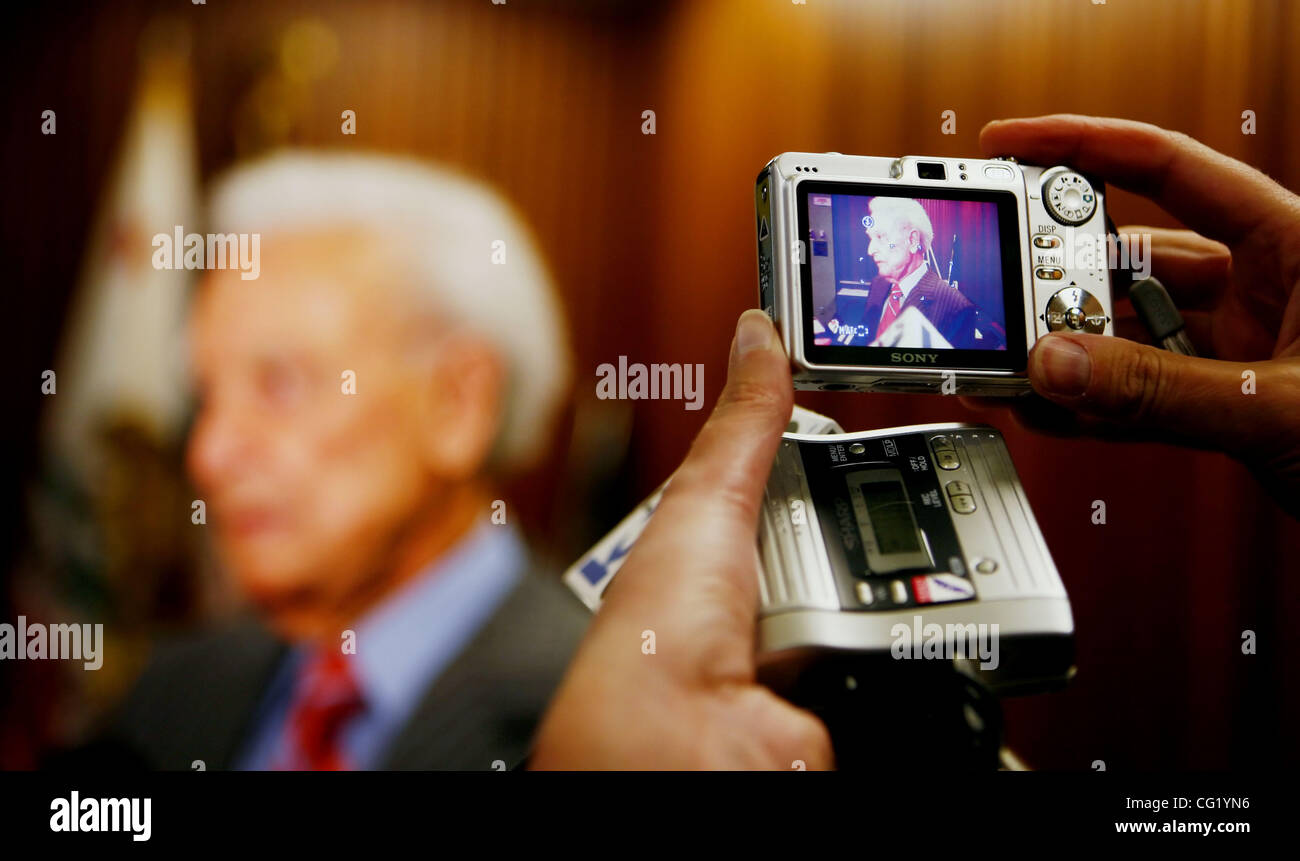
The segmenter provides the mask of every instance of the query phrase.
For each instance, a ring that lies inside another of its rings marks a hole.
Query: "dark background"
[[[51,367],[90,227],[130,104],[140,34],[163,13],[189,23],[200,165],[204,178],[245,154],[279,143],[318,144],[412,153],[448,161],[497,184],[531,221],[556,272],[570,321],[576,356],[575,416],[590,411],[597,364],[618,359],[706,364],[706,402],[720,391],[735,316],[757,299],[751,182],[768,158],[787,150],[894,155],[976,155],[978,129],[990,118],[1064,111],[1130,117],[1181,130],[1299,189],[1300,6],[1285,2],[1151,0],[1020,2],[705,0],[660,3],[600,0],[289,2],[36,3],[10,12],[0,64],[3,93],[3,258],[9,275],[0,348],[10,383],[4,430],[4,571],[17,563],[31,535],[27,496],[39,448],[40,371]],[[1079,676],[1068,692],[1009,704],[1010,742],[1031,765],[1084,771],[1101,759],[1109,770],[1275,768],[1300,761],[1296,668],[1300,525],[1282,515],[1241,466],[1219,455],[1167,447],[1042,438],[994,418],[1003,429],[1075,607]],[[595,491],[579,465],[589,466],[579,419],[568,421],[550,466],[515,488],[531,532],[558,559],[569,559],[670,473],[706,415],[671,400],[632,403],[631,437]],[[289,22],[318,17],[339,37],[340,62],[298,98],[272,134],[251,121],[274,42]],[[970,418],[954,400],[939,397],[821,395],[799,399],[851,429]],[[1117,224],[1172,224],[1155,206],[1118,191],[1108,201]],[[342,108],[357,111],[359,135],[342,140],[337,119]],[[58,110],[58,135],[40,135],[40,112]],[[1258,655],[1240,653],[1245,629],[1258,635]],[[1243,135],[1241,114],[1256,111],[1259,134]],[[941,113],[956,111],[957,134],[941,134]],[[656,111],[657,134],[641,134],[644,110]],[[1090,522],[1095,499],[1107,504],[1107,524]],[[10,700],[33,694],[10,683]]]

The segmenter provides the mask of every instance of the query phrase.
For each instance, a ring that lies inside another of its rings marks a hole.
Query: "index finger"
[[[1096,175],[1118,186],[1150,198],[1189,227],[1230,244],[1259,228],[1273,228],[1296,219],[1298,211],[1297,197],[1259,171],[1208,147],[1185,134],[1134,121],[1063,114],[1035,118],[992,121],[981,130],[980,147],[988,155],[1009,155],[1043,166],[1062,164]]]

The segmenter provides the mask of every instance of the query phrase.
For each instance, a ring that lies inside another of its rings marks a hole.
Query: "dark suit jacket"
[[[928,269],[907,296],[900,313],[908,307],[917,307],[956,349],[974,349],[982,345],[973,338],[978,308],[932,270]],[[877,330],[885,302],[891,292],[891,283],[879,276],[872,283],[863,309],[861,322],[869,328],[867,339],[857,342],[865,345],[880,336]]]
[[[379,766],[386,770],[490,770],[497,759],[511,769],[526,757],[534,730],[590,618],[590,613],[556,581],[527,573],[455,660],[436,678],[405,727],[395,735]],[[114,747],[125,745],[138,765],[161,770],[190,770],[194,760],[203,760],[207,770],[229,769],[246,742],[263,695],[288,648],[255,621],[247,620],[161,649],[128,698],[111,736]]]

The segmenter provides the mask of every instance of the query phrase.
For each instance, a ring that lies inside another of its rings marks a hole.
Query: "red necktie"
[[[341,732],[347,721],[365,706],[351,671],[348,658],[334,646],[311,657],[300,671],[294,701],[286,726],[285,753],[278,768],[293,770],[347,770],[350,766],[340,745]]]
[[[898,284],[893,284],[890,294],[885,304],[876,336],[880,338],[901,311],[902,290]]]

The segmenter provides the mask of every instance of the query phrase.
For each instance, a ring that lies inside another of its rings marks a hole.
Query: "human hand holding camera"
[[[770,322],[760,310],[742,314],[732,348],[726,385],[713,412],[610,588],[541,726],[529,767],[541,769],[819,769],[832,765],[831,741],[823,725],[811,714],[793,706],[756,681],[756,630],[759,596],[755,538],[763,490],[793,405],[788,360]],[[644,646],[653,637],[653,652]]]
[[[1300,517],[1300,199],[1258,171],[1181,134],[1130,121],[1061,115],[990,123],[981,131],[980,146],[988,154],[1010,155],[1039,164],[1065,163],[1149,198],[1192,229],[1179,231],[1126,226],[1121,234],[1149,232],[1152,236],[1152,273],[1164,283],[1182,311],[1187,333],[1203,358],[1186,357],[1126,339],[1078,333],[1052,333],[1039,340],[1030,355],[1028,373],[1036,393],[1069,412],[1046,414],[1041,403],[1015,407],[1024,424],[1039,428],[1173,441],[1221,450],[1245,462],[1291,514]]]
[[[1300,199],[1258,172],[1183,135],[1134,122],[1071,116],[992,122],[980,135],[983,150],[1041,164],[1068,164],[1153,199],[1193,230],[1123,230],[1153,234],[1152,267],[1182,308],[1188,334],[1205,359],[1179,355],[1123,338],[1077,333],[1045,335],[1029,355],[1029,382],[1047,400],[1013,407],[1026,424],[1110,436],[1158,438],[1223,450],[1249,464],[1293,514],[1300,512],[1300,269]],[[825,725],[756,683],[757,571],[753,546],[761,494],[792,405],[789,359],[765,314],[751,310],[742,316],[732,351],[727,387],[650,523],[627,558],[543,722],[530,765],[535,768],[820,768],[834,764]],[[656,638],[654,655],[640,648],[647,630]]]

